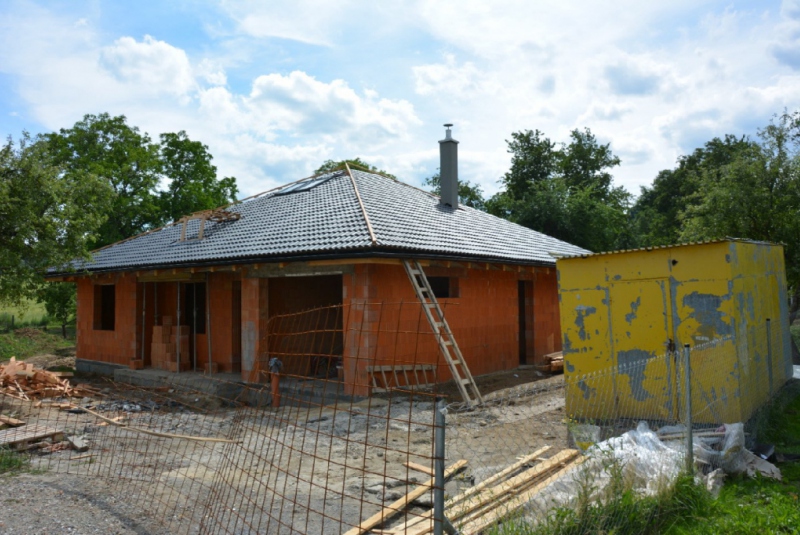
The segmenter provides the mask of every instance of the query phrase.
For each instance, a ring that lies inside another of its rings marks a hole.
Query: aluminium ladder
[[[404,260],[403,264],[414,289],[438,342],[441,352],[448,364],[454,379],[465,402],[471,407],[476,403],[483,404],[483,399],[465,361],[458,345],[431,288],[428,280],[419,262],[415,260]]]

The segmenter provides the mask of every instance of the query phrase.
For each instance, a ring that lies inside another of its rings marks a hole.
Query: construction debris
[[[566,449],[547,459],[540,457],[550,449],[546,446],[520,459],[515,463],[473,487],[445,502],[445,515],[449,521],[455,525],[463,535],[476,534],[501,521],[522,507],[545,487],[582,462],[578,450]],[[412,517],[403,524],[384,531],[384,533],[411,535],[426,535],[433,532],[433,514],[430,512]]]
[[[0,446],[12,447],[15,449],[25,449],[31,444],[35,442],[39,442],[45,439],[50,439],[54,442],[59,442],[63,439],[64,433],[59,430],[45,426],[34,424],[8,429],[0,431]]]
[[[563,352],[559,351],[559,352],[548,354],[544,356],[545,367],[549,367],[549,371],[552,373],[563,373],[564,367],[564,363]]]
[[[72,386],[66,378],[60,376],[61,372],[50,372],[16,359],[12,357],[6,364],[0,364],[0,393],[19,399],[29,401],[33,398],[58,397],[83,397],[96,394],[96,390],[83,386]]]

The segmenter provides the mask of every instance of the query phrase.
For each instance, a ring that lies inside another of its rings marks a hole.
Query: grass
[[[27,470],[29,465],[29,461],[27,457],[4,447],[0,447],[0,474],[15,474]]]
[[[54,354],[60,349],[68,348],[74,346],[74,339],[65,339],[60,335],[60,328],[58,334],[47,332],[32,328],[28,328],[4,334],[0,334],[0,361],[9,360],[12,356],[22,359],[35,355],[44,354]]]
[[[691,477],[684,475],[679,478],[674,487],[654,497],[642,497],[624,486],[611,468],[611,486],[618,485],[607,493],[608,498],[603,505],[594,504],[578,495],[576,509],[561,509],[538,526],[532,526],[521,519],[512,519],[487,531],[492,535],[572,535],[595,534],[633,535],[643,533],[659,535],[707,535],[800,533],[800,461],[777,464],[783,475],[783,481],[761,478],[751,479],[745,476],[734,476],[728,478],[716,500],[703,487],[695,485]],[[774,444],[777,452],[800,454],[800,381],[792,381],[782,391],[774,402],[763,411],[753,429],[761,442]]]
[[[15,327],[22,327],[32,325],[41,325],[44,319],[48,319],[44,305],[33,300],[27,300],[20,306],[0,306],[0,327],[10,323],[12,315],[14,319]]]
[[[800,347],[800,324],[795,324],[790,326],[790,332],[795,344],[799,349]]]

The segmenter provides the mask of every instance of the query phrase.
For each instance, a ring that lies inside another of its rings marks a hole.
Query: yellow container
[[[745,422],[792,375],[787,289],[782,245],[730,239],[720,241],[597,254],[557,260],[568,416],[575,418],[601,419],[622,418],[660,420],[682,419],[685,410],[683,348],[688,344],[691,349],[692,410],[695,423]]]

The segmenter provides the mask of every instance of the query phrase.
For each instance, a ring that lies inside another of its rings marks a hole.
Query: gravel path
[[[42,474],[21,475],[0,477],[0,534],[29,535],[81,534],[126,535],[160,535],[166,533],[151,519],[143,517],[139,508],[126,502],[125,498],[116,495],[101,481],[73,476]]]

